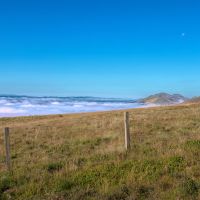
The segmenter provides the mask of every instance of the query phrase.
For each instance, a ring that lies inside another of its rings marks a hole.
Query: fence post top
[[[125,110],[124,115],[128,116],[130,114],[128,113],[130,112],[126,111]]]

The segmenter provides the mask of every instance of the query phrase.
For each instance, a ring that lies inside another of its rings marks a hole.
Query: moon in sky
[[[182,34],[181,32],[181,36],[184,37],[185,35],[184,31]]]

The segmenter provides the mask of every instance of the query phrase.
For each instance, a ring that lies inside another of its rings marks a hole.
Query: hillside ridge
[[[151,95],[145,98],[140,99],[138,102],[141,103],[155,104],[160,105],[168,105],[182,103],[188,100],[189,99],[180,94],[170,94],[162,92],[163,93],[159,93],[152,95]]]

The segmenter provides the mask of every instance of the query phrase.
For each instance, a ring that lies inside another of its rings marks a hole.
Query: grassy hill
[[[191,104],[199,104],[200,102],[200,97],[195,97],[191,99],[190,99],[184,103]]]
[[[148,103],[160,105],[170,105],[175,104],[186,101],[187,100],[188,100],[187,98],[179,94],[175,94],[161,93],[157,93],[159,94],[155,94],[143,99],[141,99],[140,98],[139,103]]]
[[[124,151],[123,111],[67,115],[9,118],[0,119],[0,199],[13,199],[17,200],[38,199],[70,199],[100,199],[104,200],[121,199],[163,199],[200,199],[200,104],[187,105],[130,110],[131,151],[127,152]],[[7,126],[11,128],[12,173],[7,172],[4,164],[5,160],[3,133],[3,128]]]

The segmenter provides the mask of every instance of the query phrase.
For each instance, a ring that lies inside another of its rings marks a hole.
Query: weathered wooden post
[[[6,163],[8,171],[12,170],[11,169],[11,165],[10,154],[10,142],[9,129],[7,126],[5,129],[5,143],[6,157]]]
[[[129,113],[128,112],[124,112],[124,121],[125,135],[125,148],[126,150],[130,149],[130,137],[129,122]]]

